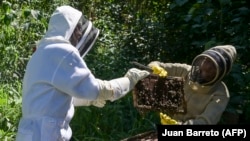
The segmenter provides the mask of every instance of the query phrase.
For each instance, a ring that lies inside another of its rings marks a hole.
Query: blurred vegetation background
[[[93,22],[96,27],[100,29],[101,33],[94,47],[84,59],[96,77],[107,80],[118,77],[123,76],[129,68],[134,67],[128,62],[136,61],[146,65],[150,62],[156,60],[164,62],[177,62],[190,64],[193,58],[204,50],[217,45],[230,44],[235,46],[238,54],[237,59],[230,74],[223,79],[229,89],[231,97],[230,102],[219,124],[250,124],[250,62],[249,58],[250,50],[250,0],[161,0],[128,0],[124,1],[118,0],[51,0],[2,0],[0,3],[0,54],[1,58],[0,65],[0,140],[9,141],[14,140],[19,120],[21,116],[21,98],[22,80],[25,70],[26,64],[32,54],[36,44],[45,34],[50,16],[57,6],[67,4],[82,10],[85,15]],[[156,129],[155,124],[159,123],[158,113],[148,113],[142,116],[133,106],[132,93],[122,99],[114,102],[109,102],[105,107],[101,109],[94,107],[80,107],[76,109],[75,115],[71,123],[73,134],[72,141],[93,140],[100,140],[114,141],[126,138],[146,131]]]

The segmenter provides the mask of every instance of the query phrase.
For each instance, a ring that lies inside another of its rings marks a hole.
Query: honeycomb
[[[144,113],[149,111],[153,111],[162,112],[167,114],[172,115],[176,113],[185,113],[186,111],[186,103],[184,97],[184,89],[183,91],[184,83],[184,79],[181,77],[170,77],[172,76],[164,77],[158,77],[160,76],[154,74],[150,74],[150,75],[143,79],[138,82],[135,87],[133,91],[133,101],[134,107],[136,107],[139,112]]]

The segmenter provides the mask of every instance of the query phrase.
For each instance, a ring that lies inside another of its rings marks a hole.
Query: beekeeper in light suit
[[[140,80],[150,74],[146,71],[142,71],[134,68],[128,70],[124,77],[119,78],[108,81],[97,79],[88,68],[82,57],[87,53],[94,43],[100,31],[92,25],[91,21],[86,20],[81,12],[69,6],[61,6],[56,9],[50,18],[48,30],[45,36],[39,43],[36,50],[27,64],[26,72],[23,80],[22,103],[22,117],[19,123],[18,132],[16,137],[16,141],[66,141],[70,140],[72,133],[69,124],[74,114],[74,106],[87,106],[91,105],[99,107],[103,107],[107,100],[112,101],[118,100],[128,93],[135,85]]]
[[[219,46],[216,46],[209,49],[196,56],[193,60],[192,65],[176,63],[164,63],[157,61],[153,61],[148,64],[151,68],[159,67],[167,71],[168,76],[174,76],[183,77],[185,81],[184,84],[184,89],[185,99],[187,106],[187,112],[184,114],[167,115],[161,116],[165,114],[160,115],[162,125],[163,124],[182,124],[186,125],[209,124],[217,124],[219,121],[228,103],[230,96],[228,89],[226,85],[222,80],[230,71],[235,60],[236,56],[236,50],[234,46],[230,45],[223,45]],[[175,122],[171,121],[175,120]]]

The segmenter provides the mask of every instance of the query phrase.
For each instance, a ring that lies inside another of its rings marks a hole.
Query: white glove
[[[136,69],[137,68],[133,68],[129,70],[128,71],[125,75],[125,77],[128,77],[130,81],[130,90],[133,89],[137,82],[142,79],[146,77],[150,74],[148,71]]]
[[[95,101],[91,101],[91,105],[93,105],[93,106],[101,108],[105,106],[106,102],[105,100],[93,100]]]
[[[129,69],[125,76],[125,77],[115,79],[108,81],[98,80],[99,86],[99,95],[97,99],[98,100],[107,100],[114,101],[126,95],[129,91],[133,89],[136,83],[140,80],[144,78],[150,74],[148,71],[136,69],[137,68],[131,68],[133,69]]]
[[[89,106],[93,105],[93,106],[101,108],[105,106],[106,102],[107,101],[101,100],[95,100],[91,101],[93,100],[79,99],[74,97],[73,100],[73,105],[76,106]]]

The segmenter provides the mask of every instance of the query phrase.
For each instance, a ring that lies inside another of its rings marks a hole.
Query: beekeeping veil
[[[64,42],[69,43],[69,42],[79,50],[81,56],[84,57],[92,47],[94,44],[99,34],[99,30],[93,26],[92,22],[86,19],[81,11],[78,10],[70,6],[66,5],[56,8],[56,9],[53,13],[50,19],[47,32],[43,39],[39,42],[38,47],[43,46],[56,42]],[[72,36],[73,36],[76,35],[78,36],[75,39],[74,43],[71,42]],[[77,30],[77,34],[76,33]]]
[[[191,71],[190,76],[190,80],[204,86],[209,85],[211,85],[217,82],[222,79],[225,75],[229,73],[235,60],[236,56],[236,51],[234,47],[230,45],[225,45],[223,46],[216,46],[205,51],[193,59]]]
[[[96,41],[97,38],[99,34],[99,29],[95,28],[92,23],[92,22],[88,20],[83,16],[82,16],[77,25],[80,26],[80,31],[82,34],[82,36],[80,40],[77,44],[76,47],[79,51],[81,56],[84,57],[89,51],[93,46]]]

